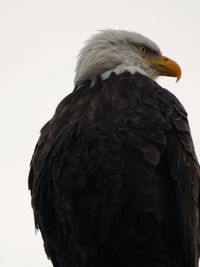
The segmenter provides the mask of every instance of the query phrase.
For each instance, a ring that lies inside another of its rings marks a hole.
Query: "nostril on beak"
[[[168,58],[164,58],[164,61],[168,61],[169,59]]]

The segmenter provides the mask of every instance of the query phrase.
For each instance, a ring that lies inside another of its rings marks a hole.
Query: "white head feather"
[[[78,61],[77,63],[75,81],[75,85],[79,82],[87,80],[95,80],[97,75],[101,75],[103,79],[108,78],[111,72],[114,71],[118,74],[126,70],[133,73],[136,71],[151,77],[152,78],[157,78],[158,74],[155,69],[152,69],[150,65],[147,64],[139,53],[138,48],[139,46],[143,45],[154,51],[158,54],[161,54],[159,47],[152,41],[138,33],[121,30],[114,30],[110,29],[101,31],[88,40],[85,45],[80,52]]]

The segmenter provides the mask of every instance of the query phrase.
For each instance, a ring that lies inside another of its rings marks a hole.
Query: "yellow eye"
[[[139,49],[141,53],[146,54],[147,52],[147,48],[143,46],[142,45]]]

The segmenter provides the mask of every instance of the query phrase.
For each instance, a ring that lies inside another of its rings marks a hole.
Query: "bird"
[[[141,34],[131,31],[112,29],[105,29],[97,32],[83,46],[78,57],[73,90],[59,103],[53,116],[43,127],[31,160],[28,181],[36,229],[40,230],[43,239],[45,252],[55,267],[198,267],[199,251],[199,184],[200,172],[198,160],[196,155],[186,111],[178,99],[168,90],[160,86],[156,80],[160,76],[176,77],[177,81],[181,78],[181,68],[175,61],[162,54],[157,44]]]

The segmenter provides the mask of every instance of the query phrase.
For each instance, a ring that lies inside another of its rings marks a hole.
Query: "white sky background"
[[[125,0],[121,1],[113,0],[86,0],[80,1],[54,0],[0,0],[0,121],[1,125],[0,140],[0,266],[5,267],[43,267],[52,266],[45,256],[40,235],[35,235],[32,211],[30,204],[30,198],[27,186],[27,179],[29,168],[29,163],[42,125],[52,116],[57,105],[61,99],[73,90],[74,71],[76,62],[76,57],[85,40],[98,29],[110,28],[130,30],[139,32],[156,42],[160,47],[164,54],[177,61],[182,68],[183,73],[182,78],[176,85],[174,78],[160,78],[158,82],[176,95],[181,101],[188,112],[190,124],[197,154],[200,159],[200,127],[199,115],[200,106],[199,102],[200,92],[200,0],[171,0],[166,1],[158,0]]]

